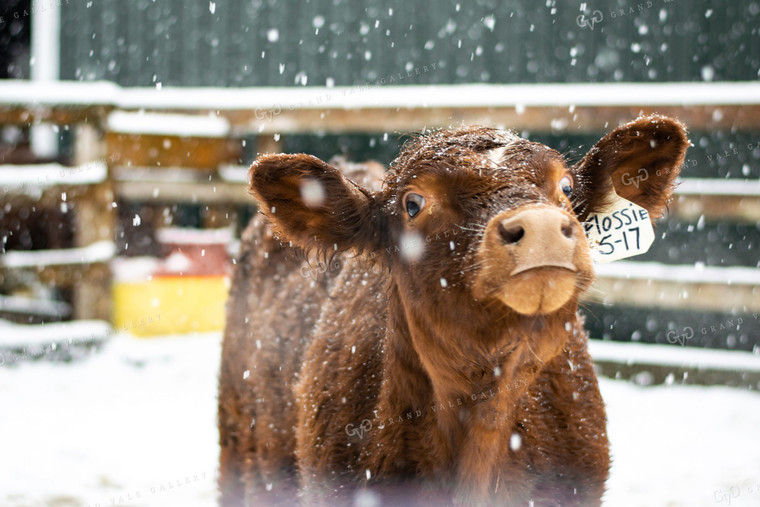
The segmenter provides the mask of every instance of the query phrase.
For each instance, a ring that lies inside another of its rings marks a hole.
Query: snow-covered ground
[[[68,364],[44,362],[22,362],[10,368],[10,360],[0,370],[0,505],[35,506],[111,506],[115,505],[202,506],[215,504],[215,466],[218,456],[216,426],[216,380],[220,355],[220,333],[207,335],[167,337],[159,339],[139,339],[125,334],[116,336],[100,351],[83,361]]]
[[[0,506],[146,505],[167,506],[206,506],[215,504],[215,466],[218,452],[216,428],[216,382],[220,353],[220,334],[141,339],[124,334],[115,336],[104,348],[85,360],[69,364],[43,362],[5,362],[0,369]],[[760,394],[731,388],[683,386],[638,387],[624,381],[600,380],[607,406],[614,461],[606,506],[760,506],[760,447],[757,436],[760,425]]]

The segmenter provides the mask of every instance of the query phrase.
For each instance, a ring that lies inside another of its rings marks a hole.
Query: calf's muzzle
[[[538,207],[504,213],[494,218],[496,224],[495,231],[499,236],[505,250],[514,259],[514,266],[510,273],[511,276],[533,269],[543,267],[556,267],[576,271],[573,259],[579,234],[573,219],[561,210],[547,207]]]
[[[582,227],[573,215],[555,206],[538,204],[501,212],[491,219],[486,227],[478,255],[478,261],[481,268],[473,284],[473,294],[477,299],[496,298],[520,314],[529,315],[543,315],[554,312],[566,304],[588,286],[593,276],[592,264]]]

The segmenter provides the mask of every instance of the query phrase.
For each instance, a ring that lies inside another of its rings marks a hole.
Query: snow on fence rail
[[[67,186],[96,184],[105,181],[107,177],[107,166],[104,160],[97,160],[80,166],[70,167],[56,163],[13,165],[0,165],[0,197],[9,194],[22,194],[34,196],[38,198],[45,189],[58,185]]]
[[[193,115],[137,112],[113,111],[108,115],[108,127],[109,131],[118,133],[147,135],[162,135],[192,137],[227,137],[230,132],[229,123],[223,118],[213,115]]]
[[[71,343],[75,341],[93,341],[102,340],[115,332],[108,322],[96,320],[80,320],[75,322],[64,322],[48,324],[30,325],[13,324],[6,321],[0,321],[0,328],[3,332],[0,336],[0,349],[9,349],[45,346],[52,343]]]
[[[153,111],[214,112],[227,119],[235,132],[284,133],[315,131],[344,132],[406,131],[447,126],[453,123],[497,124],[519,129],[588,131],[603,129],[609,124],[627,120],[641,112],[659,112],[679,117],[692,128],[715,126],[750,128],[760,128],[760,89],[755,82],[691,83],[493,84],[377,86],[361,85],[351,87],[165,88],[121,88],[111,83],[93,82],[60,82],[49,84],[13,80],[0,82],[0,121],[28,122],[37,117],[47,119],[56,117],[54,109],[86,108],[93,115],[116,109]]]
[[[727,313],[760,311],[760,270],[755,268],[678,265],[671,265],[649,262],[636,262],[618,261],[610,264],[600,264],[596,266],[595,290],[590,291],[587,295],[588,300],[608,304],[612,303],[635,306],[656,306],[660,308],[680,309],[698,311],[722,311]]]
[[[714,220],[723,220],[748,223],[752,224],[760,222],[760,180],[716,179],[689,178],[681,181],[676,191],[676,198],[671,205],[671,212],[675,215],[687,220],[697,220],[702,216]]]
[[[597,340],[589,340],[589,352],[597,369],[602,375],[612,378],[623,378],[630,379],[641,385],[672,384],[727,385],[746,388],[752,390],[760,390],[760,355],[745,352],[710,349],[706,350],[689,347],[676,347],[664,345],[614,342]]]
[[[117,250],[115,243],[109,241],[99,241],[88,246],[75,248],[28,251],[9,251],[0,257],[0,268],[32,268],[48,266],[77,265],[109,262],[116,254]]]
[[[372,85],[333,87],[264,87],[242,88],[186,87],[122,87],[109,82],[82,82],[60,81],[52,83],[7,80],[0,83],[0,105],[77,106],[109,106],[125,109],[195,110],[200,109],[223,110],[243,110],[278,106],[290,109],[322,108],[327,109],[409,108],[487,107],[652,106],[670,106],[739,105],[760,104],[760,89],[755,82],[725,82],[619,83],[509,84]]]
[[[43,299],[39,299],[27,297],[7,296],[0,294],[0,313],[22,313],[26,315],[30,315],[60,318],[69,316],[72,312],[71,305],[65,302]]]
[[[672,347],[654,344],[626,343],[597,340],[590,340],[589,345],[589,351],[594,361],[623,362],[651,365],[666,365],[676,367],[685,367],[715,370],[744,371],[760,374],[760,355],[741,351],[721,350],[707,350],[690,347]]]
[[[81,320],[73,322],[61,322],[52,324],[20,325],[0,320],[0,367],[14,366],[27,361],[39,360],[43,358],[56,361],[69,361],[87,356],[92,348],[98,349],[115,331],[109,323],[98,320]]]
[[[760,198],[760,180],[723,179],[703,178],[687,178],[679,181],[677,190],[677,194],[682,195],[693,195],[697,196],[712,195],[742,197],[753,197]]]

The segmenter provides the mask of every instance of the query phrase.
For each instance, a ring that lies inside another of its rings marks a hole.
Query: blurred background
[[[655,244],[645,255],[598,267],[598,282],[582,304],[599,372],[629,383],[603,383],[613,423],[620,420],[620,435],[648,428],[645,439],[653,453],[685,436],[663,429],[688,426],[694,433],[682,443],[688,449],[711,428],[732,436],[711,439],[699,473],[671,462],[646,477],[627,483],[622,470],[638,471],[637,448],[617,447],[622,457],[613,477],[610,505],[655,505],[760,504],[760,449],[741,431],[760,422],[756,395],[760,374],[760,2],[747,0],[718,4],[706,0],[484,1],[459,2],[310,0],[4,0],[0,2],[0,383],[29,416],[4,421],[19,431],[54,402],[43,385],[55,378],[83,406],[98,398],[104,424],[83,425],[81,416],[69,415],[70,431],[86,439],[118,417],[117,396],[84,390],[72,379],[81,374],[98,383],[115,371],[143,386],[146,396],[161,396],[143,380],[144,367],[156,367],[156,381],[175,393],[189,376],[206,396],[199,407],[191,396],[147,409],[136,400],[129,417],[146,449],[159,447],[157,433],[144,421],[164,409],[170,422],[178,409],[197,416],[199,427],[177,432],[171,460],[133,477],[134,466],[108,468],[101,453],[84,453],[82,475],[55,483],[49,474],[13,475],[18,486],[0,503],[74,505],[93,503],[154,504],[213,503],[214,386],[225,301],[241,231],[257,209],[245,189],[246,169],[259,153],[283,151],[390,163],[409,134],[470,123],[509,128],[577,160],[608,130],[641,114],[657,112],[677,117],[687,125],[692,143],[670,212],[658,225]],[[188,497],[150,495],[149,491],[185,477],[209,473],[201,488],[178,490]],[[674,401],[710,397],[728,402],[718,421]],[[678,414],[650,428],[641,417],[653,402]],[[179,452],[199,432],[212,441],[199,458]],[[682,385],[733,386],[724,391],[656,391]],[[202,362],[203,382],[189,374]],[[722,477],[706,463],[721,463]],[[143,493],[140,498],[125,498],[131,489]]]

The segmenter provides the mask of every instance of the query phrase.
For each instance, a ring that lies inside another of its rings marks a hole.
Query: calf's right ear
[[[327,253],[353,250],[358,253],[380,249],[380,233],[381,207],[373,194],[344,176],[339,170],[317,158],[306,154],[278,154],[261,156],[254,163],[249,172],[250,183],[249,191],[258,200],[260,211],[269,219],[280,238],[302,248]]]
[[[602,138],[572,169],[579,187],[573,192],[574,209],[581,222],[591,213],[604,209],[614,194],[633,202],[647,210],[652,220],[662,216],[674,189],[689,143],[684,125],[674,119],[657,115],[641,117],[615,129]]]

